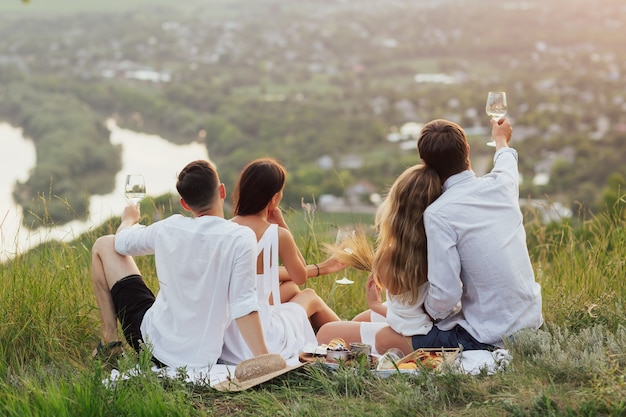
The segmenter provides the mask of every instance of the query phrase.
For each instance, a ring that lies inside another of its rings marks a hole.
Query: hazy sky
[[[29,0],[28,3],[24,3],[20,0],[0,0],[0,13],[5,12],[18,12],[22,14],[45,12],[61,12],[65,13],[70,12],[107,11],[130,9],[144,5],[155,5],[162,4],[184,6],[186,4],[193,4],[197,0]],[[205,0],[210,2],[213,0]]]

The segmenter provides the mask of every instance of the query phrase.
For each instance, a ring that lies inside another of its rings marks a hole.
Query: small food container
[[[364,355],[369,356],[371,353],[371,345],[363,343],[353,342],[354,343],[350,343],[350,350],[355,356],[358,355]]]

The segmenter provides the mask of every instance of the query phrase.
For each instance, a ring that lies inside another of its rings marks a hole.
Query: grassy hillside
[[[603,215],[575,226],[566,224],[543,226],[528,215],[529,246],[537,277],[543,288],[545,325],[540,331],[520,333],[508,346],[514,358],[506,370],[495,375],[423,374],[419,376],[402,375],[382,380],[373,376],[365,369],[342,368],[333,373],[316,366],[284,376],[258,388],[237,394],[227,394],[173,380],[162,380],[148,372],[110,389],[101,384],[110,371],[104,364],[87,359],[98,340],[100,328],[90,280],[90,248],[96,236],[114,231],[117,225],[116,218],[71,243],[43,245],[3,266],[0,276],[0,413],[6,416],[126,416],[149,415],[194,416],[206,415],[389,416],[419,415],[492,416],[625,415],[626,313],[624,306],[626,291],[624,256],[626,252],[626,223],[621,204],[612,214]],[[320,244],[333,240],[337,225],[342,223],[363,224],[367,219],[313,216],[294,211],[286,216],[309,263],[324,259]],[[352,286],[337,286],[333,275],[310,280],[306,285],[316,289],[342,317],[349,318],[366,307],[363,291],[364,274],[349,269],[346,274],[357,283]],[[151,257],[137,259],[151,286],[157,289]],[[130,354],[121,367],[145,366],[145,360]],[[145,223],[150,219],[151,202],[145,201]]]

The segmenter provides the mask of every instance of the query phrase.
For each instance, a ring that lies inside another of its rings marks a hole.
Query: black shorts
[[[142,338],[140,327],[141,323],[146,312],[154,303],[155,297],[152,291],[148,288],[140,275],[129,275],[115,283],[111,290],[111,294],[116,314],[121,324],[126,341],[139,353]]]
[[[457,325],[450,330],[444,331],[439,329],[434,325],[430,332],[425,335],[416,335],[412,336],[412,341],[413,349],[426,348],[456,348],[461,347],[465,350],[496,350],[495,346],[479,342],[464,329],[461,326]]]

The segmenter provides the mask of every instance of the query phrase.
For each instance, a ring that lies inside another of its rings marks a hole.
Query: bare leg
[[[335,337],[341,338],[349,344],[353,342],[362,342],[360,330],[361,323],[352,321],[338,321],[336,322],[331,322],[324,325],[320,328],[317,334],[318,343],[322,344],[326,344]]]
[[[306,288],[291,299],[292,302],[295,302],[303,306],[307,313],[307,314],[311,321],[313,329],[317,332],[324,324],[341,320],[338,316],[324,301],[312,288]]]
[[[376,351],[382,354],[391,348],[399,348],[406,356],[413,351],[411,339],[396,332],[390,327],[385,327],[376,334]]]
[[[287,302],[292,300],[295,296],[301,292],[301,290],[295,282],[291,281],[282,281],[280,287],[281,302]]]
[[[140,273],[132,257],[128,256],[122,256],[114,250],[114,235],[107,235],[97,239],[92,248],[92,263],[91,267],[92,275],[92,279],[96,301],[100,310],[100,316],[102,323],[102,342],[106,344],[112,341],[119,340],[118,335],[117,320],[111,295],[110,290],[117,281],[127,276]]]
[[[360,313],[353,318],[352,321],[359,322],[370,322],[371,320],[371,310],[369,309]]]

